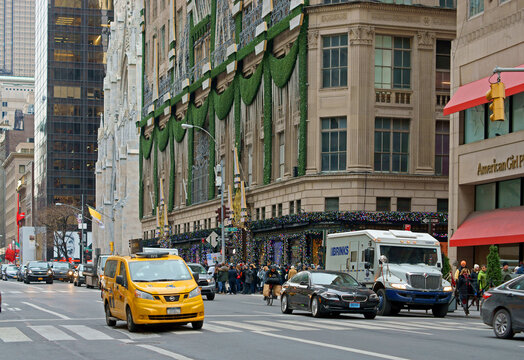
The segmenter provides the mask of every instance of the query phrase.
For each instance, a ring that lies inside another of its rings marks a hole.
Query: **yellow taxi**
[[[130,332],[136,331],[138,325],[145,324],[178,323],[191,323],[194,329],[201,329],[204,321],[204,306],[198,282],[185,262],[181,257],[164,252],[140,253],[129,256],[111,256],[107,260],[101,285],[107,326],[115,326],[117,320],[123,320],[127,322],[127,327]]]

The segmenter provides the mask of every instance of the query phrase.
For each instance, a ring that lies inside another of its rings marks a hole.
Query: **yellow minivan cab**
[[[127,321],[127,327],[130,332],[136,331],[138,325],[145,324],[180,323],[184,324],[191,323],[194,329],[201,329],[204,321],[204,304],[197,282],[184,260],[178,256],[171,255],[167,252],[158,252],[154,253],[140,253],[130,256],[112,256],[108,258],[105,267],[101,286],[107,326],[115,326],[117,320]]]

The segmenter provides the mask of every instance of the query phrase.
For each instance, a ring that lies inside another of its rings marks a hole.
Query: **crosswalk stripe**
[[[281,322],[273,321],[259,320],[257,321],[248,321],[249,323],[253,323],[258,325],[262,325],[272,327],[282,328],[288,330],[298,331],[302,331],[313,330],[310,328],[293,324],[289,324]]]
[[[459,330],[458,328],[454,327],[446,327],[434,325],[430,325],[413,322],[410,322],[410,326],[422,328],[427,329],[441,330],[448,331],[452,331]]]
[[[310,322],[311,323],[307,323],[307,326],[312,328],[310,330],[322,329],[329,330],[350,330],[350,328],[347,328],[334,325],[330,325]],[[278,322],[283,322],[295,324],[297,323],[291,320],[281,320]]]
[[[23,291],[12,290],[8,293],[13,294],[21,294],[22,292]]]
[[[76,339],[54,326],[46,325],[42,325],[40,326],[27,326],[36,332],[41,336],[51,341],[70,340],[74,340]]]
[[[88,327],[83,325],[60,325],[63,327],[78,335],[87,340],[111,340],[114,339],[110,336],[102,332]]]
[[[240,332],[240,330],[228,328],[211,324],[208,322],[206,323],[205,323],[203,328],[205,332],[206,330],[217,333],[233,333]]]
[[[214,324],[239,328],[252,331],[278,331],[279,329],[272,328],[268,326],[263,327],[249,324],[237,322],[227,321],[215,321]]]
[[[32,341],[32,340],[22,333],[18,328],[14,327],[0,327],[0,339],[4,342],[28,342]]]
[[[151,333],[131,333],[127,331],[120,329],[113,329],[113,330],[125,335],[126,336],[130,338],[128,339],[135,340],[143,340],[147,339],[160,337],[160,335],[159,334]]]
[[[350,322],[352,323],[344,322],[336,323],[343,326],[352,327],[369,330],[375,330],[373,331],[381,330],[385,330],[389,331],[393,330],[397,331],[410,333],[428,335],[432,335],[430,334],[416,329],[410,328],[406,328],[401,326],[391,325],[379,324],[379,322],[373,322],[373,324],[367,325],[354,321]],[[332,324],[329,320],[315,320],[318,322]],[[379,325],[383,325],[382,327]]]

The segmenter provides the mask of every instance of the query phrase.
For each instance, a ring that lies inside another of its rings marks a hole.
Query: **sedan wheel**
[[[289,308],[288,297],[288,295],[284,294],[281,299],[281,309],[282,313],[286,314],[290,314],[294,311],[293,310]]]
[[[493,327],[495,335],[500,338],[508,339],[513,337],[514,333],[512,329],[511,317],[508,311],[504,309],[501,309],[496,312],[493,319]]]
[[[315,296],[312,300],[311,305],[311,310],[313,317],[315,317],[317,318],[322,316],[323,315],[322,311],[320,307],[321,306],[319,302],[318,297]]]

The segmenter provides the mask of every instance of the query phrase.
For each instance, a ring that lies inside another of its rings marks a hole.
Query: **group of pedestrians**
[[[271,269],[278,274],[278,280],[279,284],[283,284],[286,280],[291,278],[299,271],[310,269],[317,269],[318,267],[314,265],[307,266],[300,264],[279,266],[269,264],[265,266],[260,266],[253,264],[231,264],[220,263],[215,266],[209,267],[208,272],[213,274],[216,284],[217,293],[228,294],[253,294],[262,292],[263,286],[266,282]],[[272,283],[276,282],[273,278]],[[273,274],[270,277],[275,278]]]

